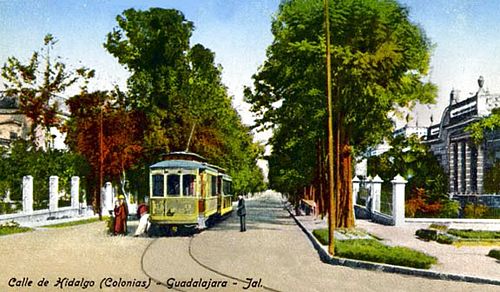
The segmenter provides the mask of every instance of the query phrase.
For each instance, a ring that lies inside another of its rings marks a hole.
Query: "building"
[[[0,146],[9,147],[10,143],[14,140],[21,139],[27,139],[29,132],[29,123],[26,117],[19,110],[18,104],[16,99],[14,98],[2,96],[0,92]]]
[[[406,126],[396,130],[393,132],[393,136],[395,137],[403,135],[406,137],[410,137],[411,135],[415,135],[421,139],[426,137],[427,135],[428,127],[410,126],[406,125]]]
[[[19,110],[19,105],[17,99],[13,97],[4,96],[0,91],[0,146],[6,147],[10,147],[11,142],[18,139],[27,140],[30,134],[29,131],[30,123],[29,119]],[[37,129],[36,134],[36,143],[44,149],[48,146],[55,149],[66,149],[67,147],[64,143],[65,135],[55,128],[51,128],[50,133],[46,133],[45,130]],[[60,110],[58,116],[63,119],[67,119],[69,116],[69,112],[62,98],[56,96],[53,100],[58,102]],[[50,145],[46,145],[47,137],[50,137]]]
[[[500,131],[488,134],[484,142],[480,145],[476,145],[471,141],[470,136],[465,130],[467,126],[489,115],[494,108],[500,107],[500,94],[491,94],[483,88],[484,80],[481,75],[478,80],[479,89],[476,94],[463,100],[459,100],[458,91],[451,90],[449,105],[444,110],[440,123],[429,127],[427,133],[426,143],[430,146],[431,150],[438,159],[449,177],[449,192],[453,195],[483,194],[483,181],[484,173],[491,168],[496,160],[500,159]]]

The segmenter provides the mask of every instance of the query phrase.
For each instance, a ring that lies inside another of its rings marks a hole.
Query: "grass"
[[[450,229],[446,232],[461,238],[462,239],[476,239],[480,240],[485,239],[500,239],[500,231],[491,231],[475,230],[469,229],[465,230],[455,229]]]
[[[437,263],[437,259],[424,253],[404,247],[393,247],[387,246],[374,239],[351,239],[347,240],[335,240],[335,252],[336,256],[352,259],[381,263],[418,268],[427,269],[431,267],[431,265]],[[328,244],[328,229],[317,229],[313,231],[314,236],[324,245]]]
[[[23,227],[19,226],[19,224],[15,222],[10,222],[0,226],[0,236],[5,235],[13,234],[18,233],[28,232],[34,230],[31,228],[27,227]]]
[[[61,228],[79,225],[85,224],[92,223],[99,221],[99,218],[89,218],[91,219],[86,219],[74,221],[67,222],[50,225],[46,225],[42,227],[55,228]]]

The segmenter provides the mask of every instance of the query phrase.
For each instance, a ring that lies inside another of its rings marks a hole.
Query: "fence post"
[[[58,176],[50,176],[49,179],[49,212],[53,212],[58,210],[58,202],[59,198],[58,189]]]
[[[360,185],[360,180],[357,176],[354,176],[353,180],[352,178],[352,189],[353,201],[353,205],[356,205],[359,191]]]
[[[400,226],[404,225],[405,219],[405,185],[407,182],[403,177],[398,174],[391,182],[393,187],[392,194],[392,201],[393,207],[392,214],[395,226]]]
[[[71,179],[71,207],[74,208],[78,208],[79,206],[79,186],[80,178],[77,176],[73,176]]]
[[[27,176],[23,176],[22,185],[23,206],[23,213],[28,214],[32,214],[33,212],[33,177],[29,175]]]
[[[377,174],[373,179],[372,182],[372,210],[375,211],[380,212],[381,202],[381,188],[383,181]]]

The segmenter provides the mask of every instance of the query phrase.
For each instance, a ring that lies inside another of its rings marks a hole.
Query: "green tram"
[[[232,181],[230,176],[224,173],[224,169],[207,163],[205,158],[194,153],[186,152],[174,152],[167,155],[166,160],[150,165],[150,198],[149,203],[151,223],[160,225],[169,229],[173,227],[195,227],[199,229],[204,229],[216,218],[229,214],[232,210],[232,197],[231,193]]]

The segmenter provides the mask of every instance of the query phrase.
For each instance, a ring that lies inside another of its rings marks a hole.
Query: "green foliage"
[[[429,226],[430,229],[434,229],[439,231],[446,232],[448,230],[448,226],[443,224],[439,224],[433,223]]]
[[[450,236],[446,234],[439,234],[437,237],[436,241],[439,243],[444,244],[452,244],[457,240],[452,236]]]
[[[351,239],[347,240],[335,240],[335,255],[339,257],[382,263],[419,268],[428,269],[433,264],[437,262],[436,258],[425,254],[421,252],[404,247],[390,247],[385,245],[374,239]],[[328,229],[318,229],[313,230],[313,234],[321,244],[326,245],[328,244]]]
[[[21,233],[31,231],[34,229],[27,227],[21,227],[18,222],[13,221],[9,221],[11,222],[7,222],[0,225],[0,236],[5,235],[13,234],[17,233]]]
[[[407,11],[395,1],[359,0],[330,1],[332,60],[332,74],[334,113],[348,145],[355,145],[354,152],[361,153],[370,146],[375,145],[391,133],[392,125],[388,113],[393,110],[395,105],[406,106],[417,100],[424,103],[433,101],[436,91],[435,86],[421,81],[428,72],[431,45],[420,28],[409,21]],[[325,145],[327,119],[325,85],[326,76],[325,59],[324,15],[322,2],[314,0],[289,0],[282,2],[272,24],[274,40],[267,50],[267,60],[254,76],[254,89],[245,88],[245,99],[252,104],[251,110],[258,116],[257,125],[260,129],[273,128],[273,137],[269,143],[274,148],[269,160],[269,177],[270,187],[283,193],[296,194],[305,186],[311,184],[318,166],[318,145]],[[321,159],[326,157],[323,152]]]
[[[488,256],[495,258],[498,260],[500,260],[500,250],[498,249],[493,249],[489,251]]]
[[[464,239],[500,239],[500,231],[489,231],[475,230],[469,229],[465,230],[455,229],[450,229],[449,228],[448,233]]]
[[[190,39],[194,26],[181,12],[171,9],[152,8],[146,11],[131,9],[126,10],[117,17],[118,24],[108,36],[104,46],[122,64],[132,73],[128,81],[129,92],[125,102],[132,108],[143,111],[147,116],[146,128],[143,146],[145,150],[143,165],[136,165],[129,177],[137,180],[130,182],[141,192],[147,191],[144,166],[158,161],[165,152],[188,150],[204,156],[212,163],[227,169],[233,180],[235,192],[259,191],[264,188],[262,174],[255,161],[263,154],[263,148],[252,141],[253,137],[249,127],[242,124],[241,118],[232,106],[231,98],[221,80],[221,66],[215,64],[215,54],[200,44],[190,45]],[[189,146],[188,141],[193,126],[194,133]]]
[[[22,200],[21,186],[23,176],[29,175],[33,176],[33,187],[34,191],[33,196],[35,209],[47,209],[49,190],[49,177],[53,175],[59,176],[59,190],[65,190],[69,195],[70,191],[70,180],[72,176],[78,176],[82,177],[86,175],[88,168],[83,158],[73,153],[57,150],[45,151],[34,149],[29,142],[20,140],[13,143],[10,155],[5,155],[0,162],[0,180],[4,189],[0,190],[4,192],[9,189],[11,193],[11,200]]]
[[[418,229],[416,232],[416,236],[417,236],[422,239],[429,240],[433,240],[433,241],[437,240],[438,236],[438,234],[437,230],[429,229]]]
[[[474,142],[478,145],[484,142],[485,136],[487,133],[495,131],[500,129],[500,108],[492,109],[492,114],[489,116],[482,119],[481,120],[471,124],[464,129],[470,132],[471,137]]]
[[[479,204],[467,203],[464,208],[463,213],[465,218],[480,218],[487,213],[489,208],[485,205]]]
[[[435,156],[431,153],[428,145],[422,143],[418,137],[413,135],[407,138],[400,136],[391,139],[390,142],[391,149],[381,155],[368,158],[368,171],[372,176],[379,175],[388,184],[398,173],[406,178],[408,182],[406,189],[408,193],[414,192],[416,188],[424,188],[432,200],[437,200],[447,197],[448,185],[447,176]]]

